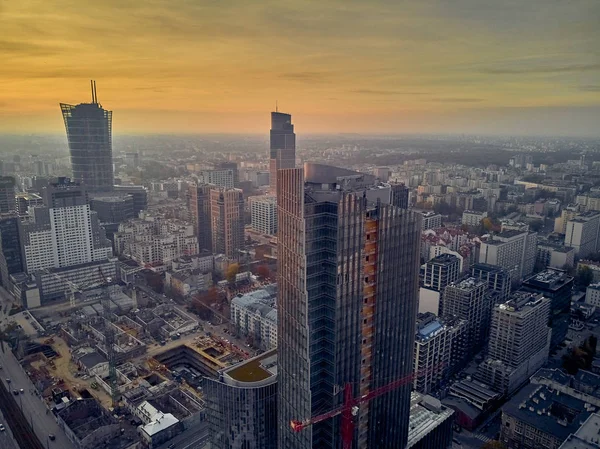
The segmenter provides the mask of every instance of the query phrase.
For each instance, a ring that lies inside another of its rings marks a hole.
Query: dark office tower
[[[522,285],[521,289],[527,292],[536,293],[541,293],[545,297],[551,299],[550,312],[550,324],[552,331],[550,346],[551,349],[559,345],[567,338],[567,334],[570,321],[571,307],[571,295],[574,278],[564,271],[559,269],[547,268],[547,269],[525,280]]]
[[[409,188],[402,183],[391,183],[392,195],[392,200],[394,205],[401,208],[406,209],[409,207]]]
[[[15,213],[10,213],[6,214],[0,214],[0,284],[7,289],[10,275],[23,272],[23,260],[21,252],[21,246],[19,234],[19,216]]]
[[[125,193],[133,197],[133,213],[136,218],[138,216],[140,211],[147,209],[147,191],[145,187],[132,185],[133,186],[127,186],[115,185],[114,188],[115,192]]]
[[[92,103],[82,103],[78,105],[60,104],[66,129],[70,152],[73,176],[74,180],[83,183],[88,191],[92,192],[101,191],[111,191],[114,183],[112,156],[112,111],[105,110],[97,101],[95,81],[92,85]]]
[[[0,213],[5,213],[16,210],[15,189],[15,178],[8,176],[2,176],[0,179]]]
[[[284,169],[277,172],[278,234],[278,392],[278,449],[341,449],[340,417],[325,420],[297,432],[292,431],[289,421],[306,419],[340,406],[344,394],[338,389],[350,384],[354,398],[362,396],[410,375],[413,369],[415,323],[417,304],[421,215],[391,205],[389,191],[379,190],[382,197],[376,197],[375,177],[343,169],[316,164],[305,164],[304,169]],[[410,382],[362,405],[354,419],[353,447],[387,449],[404,448],[407,442],[411,387]]]
[[[502,304],[506,302],[510,296],[511,286],[511,282],[510,273],[505,269],[499,266],[482,263],[476,263],[471,268],[471,276],[477,279],[483,280],[488,283],[488,294],[492,296],[493,304]]]
[[[192,184],[188,186],[188,198],[191,220],[194,225],[195,233],[198,238],[199,249],[212,251],[211,211],[210,192],[215,186],[206,184],[202,185]]]
[[[244,243],[244,203],[243,192],[239,189],[213,188],[210,192],[210,213],[212,236],[212,251],[216,254],[224,254],[230,258],[236,258],[240,256],[239,251],[243,249]]]
[[[271,112],[271,119],[270,142],[270,187],[273,194],[277,192],[277,169],[295,168],[295,160],[296,138],[294,131],[294,126],[291,122],[291,115],[278,112]]]

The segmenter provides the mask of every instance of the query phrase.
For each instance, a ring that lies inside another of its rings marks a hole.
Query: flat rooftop
[[[549,268],[527,279],[523,282],[523,286],[536,288],[535,287],[553,290],[557,290],[561,288],[565,285],[573,281],[573,277],[568,275],[564,270],[552,269]]]
[[[238,382],[250,383],[263,381],[277,375],[277,350],[273,349],[249,360],[240,363],[224,371],[223,374]]]

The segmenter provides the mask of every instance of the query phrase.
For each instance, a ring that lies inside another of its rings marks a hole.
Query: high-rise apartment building
[[[233,175],[233,187],[238,188],[239,186],[239,173],[238,164],[235,162],[224,162],[219,164],[217,168],[221,170],[231,170]]]
[[[491,311],[490,297],[487,293],[487,282],[470,277],[449,285],[445,288],[442,301],[441,316],[454,316],[467,321],[469,325],[469,349],[471,353],[484,345],[487,335]]]
[[[579,214],[575,217],[567,221],[564,245],[574,248],[576,255],[580,258],[584,258],[593,253],[597,252],[600,247],[600,241],[599,237],[600,229],[600,212],[594,211],[589,211],[584,213]]]
[[[7,213],[16,210],[15,189],[15,179],[10,176],[2,176],[0,179],[0,213]]]
[[[532,274],[535,265],[536,253],[537,233],[533,232],[526,232],[514,230],[507,230],[496,235],[491,239],[481,243],[479,261],[481,263],[499,266],[506,269],[511,274],[511,280],[513,284],[518,284],[523,278]]]
[[[513,392],[529,379],[548,359],[550,340],[550,330],[548,323],[550,312],[550,300],[542,295],[523,292],[516,292],[511,297],[509,301],[503,304],[496,305],[493,309],[487,358],[479,367],[477,375],[478,379],[486,383],[499,392],[509,394]]]
[[[542,294],[551,300],[550,311],[550,325],[552,329],[552,335],[550,347],[554,348],[561,343],[567,338],[568,327],[570,323],[571,309],[571,294],[574,281],[573,277],[568,275],[565,271],[556,269],[549,268],[525,280],[522,285],[521,289],[525,291],[538,294]]]
[[[212,249],[214,254],[224,254],[228,257],[235,258],[239,256],[239,252],[244,246],[244,200],[242,190],[237,189],[213,188],[210,192],[211,222],[212,238]]]
[[[188,198],[191,220],[194,225],[194,230],[195,234],[198,238],[198,242],[200,250],[213,250],[212,240],[211,212],[210,190],[216,186],[204,184],[192,184],[188,186]]]
[[[457,281],[461,276],[461,262],[459,258],[451,254],[442,254],[430,260],[421,267],[421,286],[426,289],[433,290],[442,294],[446,286]],[[440,297],[440,301],[437,313],[441,313],[443,297]]]
[[[96,212],[91,211],[89,206],[86,202],[87,197],[85,188],[77,183],[72,183],[66,178],[60,178],[59,182],[51,184],[44,188],[43,195],[45,206],[41,207],[34,207],[29,209],[29,221],[20,223],[20,232],[25,271],[30,274],[40,270],[51,268],[61,268],[103,260],[112,257],[112,244],[106,237],[104,229],[100,226]]]
[[[488,294],[491,294],[495,303],[498,304],[506,302],[509,297],[511,289],[511,282],[510,273],[505,269],[499,266],[482,263],[476,263],[471,268],[471,276],[477,279],[483,280],[488,283]]]
[[[70,152],[73,177],[75,181],[83,183],[87,190],[91,192],[112,190],[114,182],[112,154],[112,111],[104,110],[97,100],[95,82],[92,85],[92,103],[82,103],[78,105],[60,104],[66,130]]]
[[[426,394],[438,390],[450,375],[454,374],[466,359],[468,346],[468,322],[454,317],[438,318],[432,313],[418,314],[417,323],[417,330],[415,340],[414,368],[415,376],[413,386],[416,391]],[[425,373],[420,375],[417,373]]]
[[[277,112],[271,112],[270,149],[270,190],[275,195],[277,191],[277,170],[295,167],[296,136],[294,132],[294,126],[291,121],[291,114]]]
[[[365,193],[377,189],[374,176],[317,164],[305,164],[304,169],[281,170],[277,173],[278,235],[278,368],[279,384],[278,417],[278,449],[341,448],[339,418],[329,419],[295,433],[290,427],[290,420],[302,420],[339,406],[344,398],[338,387],[350,384],[355,398],[411,375],[413,369],[414,335],[417,301],[421,215],[390,204],[389,191],[378,201],[368,201]],[[411,384],[406,384],[362,405],[355,418],[354,446],[364,448],[403,448],[407,442]]]
[[[268,235],[276,235],[277,229],[277,201],[276,197],[270,196],[256,196],[254,197],[249,197],[249,203],[251,215],[251,220],[252,228],[258,232]]]
[[[272,350],[220,371],[218,379],[204,378],[204,392],[206,404],[206,420],[208,424],[211,446],[215,449],[279,449],[277,442],[277,350]]]

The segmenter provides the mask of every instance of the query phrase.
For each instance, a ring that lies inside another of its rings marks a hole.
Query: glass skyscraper
[[[114,182],[112,154],[112,111],[105,110],[97,101],[94,82],[92,86],[92,102],[75,105],[61,103],[60,105],[66,129],[70,152],[73,177],[74,181],[83,183],[88,192],[108,191],[112,190]]]
[[[303,169],[287,169],[278,171],[278,384],[278,449],[341,448],[340,416],[331,418],[296,433],[291,430],[290,420],[306,420],[342,405],[344,385],[351,383],[354,397],[362,396],[412,374],[419,273],[420,215],[394,205],[389,193],[379,189],[373,176],[339,168],[307,163]],[[355,418],[354,447],[386,449],[404,448],[407,441],[412,380],[360,406]]]
[[[286,113],[272,112],[271,117],[270,144],[270,187],[273,194],[277,191],[277,170],[282,169],[295,167],[296,136],[294,132],[294,126],[291,122],[291,115]]]

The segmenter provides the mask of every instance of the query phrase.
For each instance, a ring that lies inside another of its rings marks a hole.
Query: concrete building
[[[511,290],[511,282],[510,273],[505,269],[499,266],[482,263],[476,263],[471,268],[471,276],[478,279],[488,282],[488,294],[493,294],[495,304],[503,303],[507,301]]]
[[[133,213],[136,218],[142,210],[146,210],[148,206],[147,192],[146,188],[142,186],[128,185],[115,185],[113,189],[119,193],[123,193],[129,195],[133,198]]]
[[[568,437],[558,449],[600,449],[600,437],[599,433],[600,423],[600,414],[596,413],[592,413],[588,418],[579,428],[576,432]]]
[[[214,170],[205,170],[201,171],[198,175],[198,184],[210,184],[214,186],[229,189],[235,188],[235,183],[234,170],[230,169],[218,169]]]
[[[392,191],[393,200],[393,204],[398,207],[405,209],[408,209],[410,202],[410,189],[403,183],[389,183]]]
[[[442,216],[439,214],[432,211],[422,213],[422,230],[435,229],[441,227],[442,223]]]
[[[600,282],[600,262],[589,260],[580,260],[577,264],[577,272],[583,268],[587,268],[591,270],[593,276],[592,283],[596,283]]]
[[[462,215],[461,223],[466,226],[477,227],[481,225],[482,220],[488,216],[487,212],[483,212],[470,210],[465,210]]]
[[[563,209],[560,216],[555,219],[554,232],[560,234],[565,235],[566,233],[567,225],[568,221],[576,217],[580,211],[580,205],[569,205]]]
[[[18,214],[12,213],[0,214],[0,283],[8,292],[12,291],[12,287],[10,284],[10,276],[24,271],[23,264],[23,260],[19,230],[19,224],[20,220]]]
[[[481,243],[479,259],[479,262],[499,266],[504,268],[510,273],[513,284],[517,284],[525,277],[531,274],[534,268],[536,255],[536,246],[537,234],[533,232],[522,232],[514,230],[498,233],[490,239]]]
[[[340,397],[336,385],[353,385],[353,396],[363,395],[392,380],[409,376],[413,373],[414,331],[417,304],[421,215],[384,202],[390,200],[389,191],[384,191],[377,202],[377,181],[373,176],[335,167],[306,163],[303,169],[280,170],[277,174],[278,230],[278,348],[279,352],[278,449],[339,448],[340,423],[336,420],[323,421],[302,432],[294,432],[290,427],[290,420],[301,419],[338,406]],[[356,428],[354,447],[406,447],[409,431],[408,421],[411,385],[406,384],[361,407],[355,419]],[[398,297],[403,298],[403,307],[398,307]]]
[[[391,173],[391,169],[388,167],[380,166],[382,167],[375,167],[373,170],[373,175],[381,181],[386,183],[389,179]]]
[[[550,322],[552,330],[551,349],[563,342],[567,337],[568,327],[570,322],[571,310],[571,296],[574,279],[571,275],[570,277],[565,271],[549,268],[544,271],[540,272],[524,281],[521,288],[524,291],[543,295],[551,300],[550,312]]]
[[[215,187],[207,184],[192,184],[188,186],[188,203],[191,220],[194,225],[194,232],[197,237],[200,250],[207,250],[212,251],[211,205],[210,200],[210,190]]]
[[[277,351],[273,349],[256,357],[219,371],[217,379],[205,378],[203,386],[206,403],[206,420],[208,424],[211,444],[213,449],[278,449],[277,427]]]
[[[16,210],[15,191],[15,178],[10,176],[0,176],[0,213],[4,213],[13,212]]]
[[[16,203],[16,209],[17,213],[21,216],[27,215],[28,209],[31,206],[43,206],[43,200],[41,196],[35,193],[25,192],[18,192],[15,197]]]
[[[100,222],[104,224],[113,224],[117,225],[122,222],[134,218],[134,204],[132,195],[113,193],[109,195],[108,194],[92,195],[89,201],[91,210],[95,211]]]
[[[576,255],[580,258],[584,258],[598,251],[599,247],[600,219],[600,212],[594,211],[591,211],[579,214],[574,218],[567,221],[565,239],[564,245],[574,248]]]
[[[92,102],[76,105],[60,104],[66,130],[70,153],[73,176],[74,180],[81,183],[91,192],[112,190],[114,183],[112,152],[112,111],[105,110],[97,101],[94,82],[92,89]]]
[[[587,287],[586,291],[585,300],[586,303],[600,308],[600,283],[594,283],[596,284],[591,284]]]
[[[487,332],[489,327],[491,310],[490,298],[487,294],[487,282],[470,277],[453,284],[448,285],[444,290],[442,302],[441,317],[454,316],[467,321],[469,326],[468,335],[468,339],[469,345],[468,352],[473,354],[484,345],[487,338]]]
[[[421,288],[437,292],[438,296],[443,292],[447,285],[457,281],[461,276],[461,260],[454,255],[448,254],[441,254],[428,262],[421,267]],[[441,297],[438,304],[438,308],[431,311],[439,315],[442,308],[442,301],[443,297]],[[421,310],[421,303],[419,303],[419,312],[424,312],[425,309]],[[420,293],[420,297],[425,295]]]
[[[509,400],[502,408],[502,422],[500,434],[500,441],[509,449],[537,449],[541,447],[551,449],[558,449],[571,433],[575,433],[580,426],[597,408],[581,400],[552,389],[544,385],[529,384]]]
[[[276,197],[270,196],[256,196],[254,197],[249,197],[248,199],[251,215],[251,220],[252,228],[258,232],[268,235],[276,235],[277,229],[277,201]]]
[[[277,194],[277,171],[281,169],[295,168],[296,150],[296,136],[294,132],[294,126],[291,121],[291,114],[277,112],[271,112],[270,147],[269,163],[270,181],[270,190],[272,194]]]
[[[573,267],[575,258],[575,249],[564,245],[538,241],[537,247],[536,262],[542,266],[556,268]]]
[[[523,384],[547,361],[549,352],[551,330],[548,326],[548,321],[550,314],[550,299],[545,298],[540,294],[517,292],[511,296],[510,300],[503,304],[496,305],[493,310],[487,356],[483,363],[478,366],[477,378],[502,394],[511,394]]]
[[[450,449],[452,446],[453,432],[454,412],[451,408],[444,406],[439,400],[434,397],[413,392],[411,395],[411,406],[409,418],[409,434],[406,449]]]
[[[211,218],[212,246],[213,253],[218,254],[224,254],[228,257],[235,258],[239,255],[239,251],[243,249],[244,245],[244,201],[242,189],[228,189],[220,188],[211,190],[210,195]]]
[[[420,314],[417,319],[417,330],[415,340],[414,366],[415,376],[413,387],[416,391],[425,394],[437,391],[451,375],[455,373],[466,359],[468,346],[467,340],[468,336],[468,321],[448,317],[444,319],[437,318],[433,313]]]
[[[231,301],[231,324],[234,328],[237,335],[243,338],[248,339],[253,346],[267,350],[277,347],[277,316],[276,301],[277,287],[273,284],[243,295],[234,297]]]
[[[109,413],[94,399],[80,399],[69,403],[68,405],[57,413],[56,418],[58,424],[64,431],[67,437],[77,449],[93,449],[121,435],[121,426],[117,419]]]

